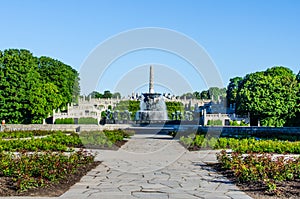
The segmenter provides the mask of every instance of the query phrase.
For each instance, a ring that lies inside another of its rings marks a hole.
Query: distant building
[[[249,124],[250,122],[250,117],[249,115],[243,116],[235,114],[235,105],[230,105],[229,109],[226,105],[226,101],[219,98],[218,102],[211,101],[207,103],[206,102],[203,106],[199,106],[197,110],[194,111],[199,114],[200,120],[200,125],[207,125],[209,120],[210,121],[218,121],[216,120],[222,121],[222,126],[230,125],[230,121],[235,121],[239,124],[242,120],[245,123]]]
[[[199,125],[207,125],[208,121],[212,121],[221,120],[223,125],[229,125],[231,121],[235,121],[239,122],[243,121],[247,123],[251,122],[249,116],[241,116],[235,114],[235,107],[234,105],[227,108],[226,105],[225,100],[220,99],[216,102],[211,100],[187,99],[181,99],[174,96],[163,94],[165,102],[179,102],[183,104],[187,113],[193,112],[193,120],[199,120]],[[67,110],[63,111],[57,110],[53,110],[53,116],[52,123],[54,124],[56,119],[72,118],[76,121],[80,118],[96,118],[99,124],[101,117],[101,112],[106,111],[110,106],[113,110],[120,101],[131,100],[139,101],[142,97],[136,93],[133,93],[133,94],[127,98],[118,99],[120,98],[112,99],[114,98],[106,99],[86,97],[80,97],[77,104],[72,104],[67,106]]]

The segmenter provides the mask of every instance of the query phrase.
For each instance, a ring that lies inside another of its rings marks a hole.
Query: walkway
[[[210,167],[206,166],[205,162],[216,162],[215,151],[190,152],[184,149],[177,141],[165,139],[142,139],[137,136],[135,136],[117,151],[101,150],[95,159],[104,162],[91,171],[85,176],[68,191],[58,198],[79,199],[77,198],[106,199],[135,199],[139,198],[144,199],[148,198],[163,199],[191,199],[195,198],[216,199],[252,199],[247,195],[241,191],[227,179],[210,169]]]
[[[231,183],[227,179],[211,170],[204,162],[209,161],[215,161],[215,151],[189,152],[182,147],[177,141],[164,139],[139,139],[135,137],[125,144],[122,148],[117,151],[101,151],[96,159],[104,162],[86,176],[61,197],[64,198],[116,198],[120,199],[139,198],[148,198],[163,199],[171,198],[190,199],[195,198],[228,199],[232,198],[237,199],[251,198],[239,190],[236,186]]]

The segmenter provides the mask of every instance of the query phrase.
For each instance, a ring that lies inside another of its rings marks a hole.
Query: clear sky
[[[223,80],[224,86],[228,84],[229,78],[237,76],[243,76],[251,72],[260,71],[276,65],[282,65],[288,67],[298,74],[300,67],[300,1],[295,0],[187,0],[86,0],[0,0],[1,19],[0,44],[0,49],[17,48],[29,49],[34,55],[39,56],[45,55],[62,61],[79,71],[82,65],[92,51],[100,44],[107,39],[122,32],[137,28],[150,27],[158,27],[173,30],[185,35],[196,41],[209,55],[215,64]],[[128,94],[132,91],[145,91],[148,78],[148,65],[153,63],[156,77],[157,90],[163,92],[170,92],[177,95],[187,88],[200,91],[208,88],[204,81],[197,75],[185,61],[169,53],[156,50],[146,50],[142,52],[135,52],[123,56],[114,62],[96,82],[98,91],[102,92],[108,89],[114,91],[120,89],[123,95]],[[145,79],[144,83],[139,82],[134,88],[121,89],[122,81],[129,81],[133,78],[140,78]],[[181,90],[176,90],[179,85],[183,85]],[[163,83],[164,78],[170,83]],[[166,72],[168,68],[170,72]]]

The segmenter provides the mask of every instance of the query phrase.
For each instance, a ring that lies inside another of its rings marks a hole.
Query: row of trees
[[[41,123],[43,118],[45,118],[51,113],[53,109],[61,108],[62,109],[69,103],[77,99],[80,91],[79,84],[79,73],[71,67],[57,60],[47,57],[35,57],[29,50],[10,49],[8,50],[0,51],[0,119],[5,119],[7,123],[22,123],[26,124],[31,123]]]
[[[290,69],[280,66],[270,68],[264,71],[248,74],[244,77],[236,77],[231,79],[227,88],[227,102],[228,106],[231,104],[236,104],[236,112],[239,114],[246,114],[250,113],[252,124],[259,120],[262,126],[300,126],[300,71],[297,76]]]
[[[8,50],[0,51],[0,119],[4,119],[9,123],[41,123],[43,118],[46,118],[55,109],[59,108],[64,109],[67,103],[76,102],[80,91],[79,84],[79,73],[71,67],[57,60],[47,57],[35,57],[29,50],[10,49]],[[219,96],[226,98],[228,107],[232,104],[236,105],[236,113],[241,114],[250,114],[252,121],[260,121],[261,125],[268,126],[300,126],[300,72],[296,75],[289,69],[285,67],[277,66],[264,71],[248,74],[244,77],[237,77],[230,79],[227,89],[223,88],[212,87],[207,90],[200,92],[187,93],[181,96],[181,98],[193,99],[210,99],[217,100]],[[111,93],[109,90],[102,93],[95,91],[90,94],[93,98],[121,98],[120,93]],[[127,106],[134,112],[139,109],[139,104],[129,102]],[[169,109],[179,109],[181,105],[177,104],[167,104]],[[126,106],[124,103],[120,108]]]
[[[101,93],[97,91],[94,91],[88,95],[91,96],[93,98],[106,98],[104,99],[111,98],[119,98],[119,99],[121,98],[121,94],[118,92],[112,93],[108,90],[104,91],[104,93]]]
[[[181,99],[185,99],[183,98],[190,99],[202,99],[204,100],[211,99],[215,101],[216,101],[220,98],[218,97],[225,98],[226,96],[226,88],[211,87],[207,90],[204,90],[200,92],[196,91],[192,93],[186,93],[180,96]]]

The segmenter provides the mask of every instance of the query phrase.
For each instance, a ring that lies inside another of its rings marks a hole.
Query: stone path
[[[251,198],[241,191],[227,179],[211,170],[210,167],[206,166],[205,162],[215,161],[215,151],[189,152],[182,147],[177,141],[162,139],[130,139],[122,148],[117,151],[101,151],[96,159],[104,162],[87,175],[83,177],[81,181],[72,187],[70,191],[66,192],[61,198],[127,198],[148,198],[165,199],[169,198],[188,199],[197,198],[228,199],[232,198],[237,199]]]
[[[216,199],[252,199],[247,195],[241,191],[227,179],[210,169],[210,167],[206,166],[205,162],[212,162],[216,161],[215,155],[216,151],[212,151],[190,152],[186,150],[175,140],[159,139],[137,139],[135,136],[117,151],[99,150],[99,154],[96,156],[96,160],[104,161],[99,166],[91,171],[85,176],[68,191],[58,198],[78,199],[76,198],[107,199],[135,199],[139,198],[144,199],[150,198],[161,199],[191,199],[195,198]]]

